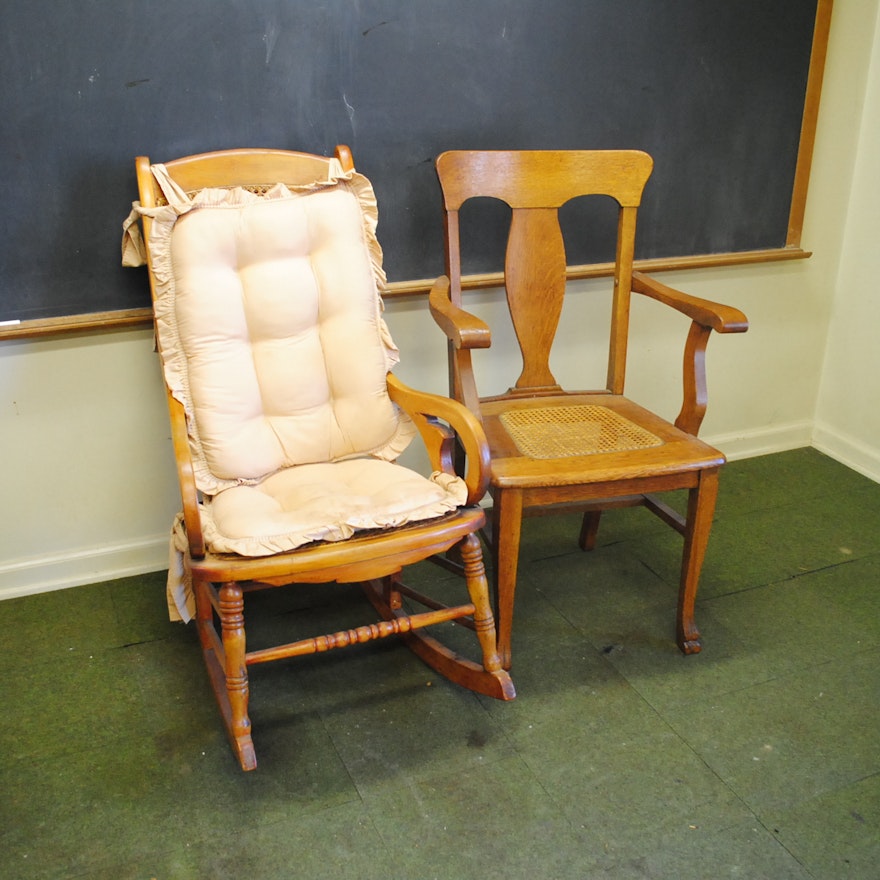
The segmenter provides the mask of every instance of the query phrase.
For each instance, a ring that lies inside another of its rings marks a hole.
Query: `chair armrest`
[[[632,288],[634,292],[640,293],[667,305],[681,312],[699,324],[721,333],[745,332],[748,328],[748,318],[738,309],[699,298],[691,296],[668,286],[640,272],[632,272]]]
[[[170,416],[173,446],[183,507],[183,515],[191,558],[204,558],[206,549],[202,531],[198,499],[198,495],[189,446],[184,406],[166,388]]]
[[[435,321],[457,349],[487,348],[491,347],[491,333],[487,324],[475,316],[452,303],[449,296],[450,282],[448,276],[441,276],[434,284],[429,294],[429,309]]]
[[[387,385],[390,398],[413,419],[427,448],[432,468],[445,473],[456,475],[454,463],[456,435],[465,453],[466,469],[464,477],[468,490],[467,505],[477,504],[487,491],[490,474],[490,459],[488,443],[480,421],[462,404],[449,398],[417,390],[406,385],[390,372],[387,377]],[[442,419],[450,428],[440,423],[437,419]]]
[[[632,290],[670,306],[691,319],[691,324],[685,345],[683,364],[683,399],[681,409],[675,421],[676,427],[694,436],[698,434],[708,403],[705,358],[706,346],[713,330],[722,333],[739,333],[748,330],[748,321],[745,315],[738,309],[688,295],[661,283],[639,272],[633,272]]]

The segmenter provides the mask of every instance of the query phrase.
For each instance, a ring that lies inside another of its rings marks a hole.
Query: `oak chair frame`
[[[431,668],[466,688],[500,699],[511,699],[516,695],[508,673],[502,669],[496,646],[496,633],[478,533],[486,519],[478,504],[488,482],[488,448],[480,422],[457,401],[412,389],[389,372],[386,385],[390,399],[413,419],[434,470],[456,474],[455,447],[461,443],[468,452],[468,466],[463,474],[468,490],[466,505],[442,517],[380,532],[360,532],[346,541],[310,544],[293,551],[259,558],[213,553],[204,540],[184,406],[166,387],[187,544],[183,563],[194,584],[197,626],[208,673],[234,753],[245,771],[257,767],[248,711],[250,666],[398,635]],[[292,583],[360,583],[379,616],[379,622],[256,651],[247,651],[243,599],[249,591]],[[229,150],[182,158],[165,164],[170,176],[186,193],[215,186],[258,188],[280,182],[297,184],[327,178],[328,158],[283,150]],[[470,601],[450,607],[407,587],[400,578],[404,566],[453,551],[461,556]],[[453,620],[475,631],[483,662],[468,660],[423,631],[425,627]],[[148,210],[164,202],[146,157],[136,159],[136,169],[141,205]],[[343,145],[335,151],[344,171],[355,169],[350,151]],[[150,216],[142,217],[149,265]],[[428,610],[410,613],[403,605],[406,598]],[[150,283],[155,297],[155,280],[150,269]]]
[[[505,668],[511,667],[511,640],[522,517],[568,510],[584,512],[578,544],[586,551],[595,547],[601,512],[612,507],[644,505],[684,537],[676,622],[676,640],[683,653],[699,652],[702,643],[694,618],[694,603],[712,521],[723,454],[696,439],[707,408],[705,352],[711,332],[738,333],[748,330],[747,317],[738,309],[690,296],[633,269],[637,209],[654,163],[650,156],[639,150],[608,151],[450,151],[436,160],[443,200],[447,274],[436,281],[429,296],[431,314],[448,339],[451,394],[481,419],[489,440],[492,458],[489,492],[493,498],[491,537],[499,646]],[[606,387],[595,391],[567,392],[557,382],[549,367],[550,349],[559,322],[566,283],[565,251],[557,210],[573,197],[598,194],[612,197],[618,204],[617,238]],[[491,347],[491,331],[485,322],[463,309],[459,209],[470,197],[490,197],[506,202],[512,211],[504,274],[506,296],[523,361],[522,374],[506,393],[485,398],[478,394],[471,352]],[[654,449],[536,461],[518,450],[499,420],[504,413],[525,408],[573,404],[607,407],[658,436],[664,442]],[[683,355],[683,404],[673,426],[624,397],[632,292],[674,308],[691,320]],[[687,512],[683,517],[655,494],[682,489],[688,491]]]

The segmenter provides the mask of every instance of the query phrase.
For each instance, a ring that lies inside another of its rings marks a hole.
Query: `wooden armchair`
[[[183,504],[173,537],[181,560],[181,581],[169,580],[172,602],[184,619],[195,615],[209,676],[235,753],[245,771],[257,766],[248,715],[249,669],[255,664],[332,649],[397,634],[432,668],[465,687],[501,699],[514,698],[512,682],[501,666],[478,533],[485,519],[478,504],[488,481],[488,450],[480,422],[459,402],[409,389],[390,372],[398,357],[381,315],[381,251],[375,238],[376,206],[370,183],[356,173],[348,149],[340,146],[335,158],[268,150],[234,150],[188,157],[157,166],[142,156],[136,162],[144,240]],[[378,615],[379,621],[259,650],[247,650],[243,596],[252,590],[294,583],[361,582]],[[467,597],[451,608],[405,587],[401,574],[404,566],[457,549],[463,560]],[[476,660],[462,657],[427,634],[423,628],[454,619],[476,631]],[[434,472],[430,480],[395,463],[398,453],[418,434],[424,440]],[[456,475],[452,450],[457,442],[468,451],[468,470]]]
[[[636,151],[538,151],[504,152],[454,151],[439,156],[437,166],[443,197],[447,251],[447,275],[437,281],[430,294],[431,313],[448,338],[452,395],[480,417],[491,448],[490,492],[494,501],[491,532],[500,652],[506,669],[511,666],[511,638],[522,516],[561,509],[584,511],[579,543],[584,550],[594,549],[602,509],[643,504],[684,537],[677,615],[677,642],[683,653],[699,652],[702,643],[694,619],[694,603],[714,510],[722,454],[696,438],[707,404],[704,355],[710,332],[744,332],[749,324],[739,310],[686,295],[633,270],[636,212],[653,165],[650,155]],[[607,387],[589,392],[564,392],[550,371],[549,359],[566,289],[566,257],[557,209],[574,197],[597,194],[610,196],[619,204]],[[507,203],[513,209],[504,266],[507,301],[522,356],[522,373],[507,393],[491,397],[479,396],[472,366],[472,351],[491,347],[490,327],[462,308],[459,208],[473,197],[491,197]],[[628,327],[632,291],[670,306],[692,319],[684,348],[684,400],[674,425],[624,397]],[[683,517],[656,496],[657,492],[688,489],[687,514]]]

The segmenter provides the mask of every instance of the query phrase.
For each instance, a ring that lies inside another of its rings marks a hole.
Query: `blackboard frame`
[[[637,265],[641,270],[654,272],[676,269],[723,266],[802,259],[811,255],[801,247],[801,239],[829,32],[833,0],[818,0],[795,171],[790,204],[787,236],[783,247],[638,260]],[[0,339],[22,337],[30,338],[82,330],[95,331],[147,325],[152,321],[151,309],[135,308],[41,318],[9,324],[0,319]],[[425,294],[434,277],[391,282],[384,292],[385,298]],[[590,263],[570,266],[569,278],[596,277],[611,274],[610,263]],[[464,286],[471,289],[495,287],[501,282],[501,272],[486,272],[467,276]]]

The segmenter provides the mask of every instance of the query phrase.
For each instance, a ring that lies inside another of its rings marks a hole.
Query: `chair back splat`
[[[399,356],[382,317],[379,292],[385,282],[376,231],[377,203],[368,180],[356,172],[349,149],[340,146],[333,158],[279,150],[228,150],[153,165],[146,156],[136,160],[140,200],[134,209],[143,226],[142,255],[148,264],[158,343],[167,390],[183,509],[171,533],[178,564],[169,571],[169,606],[173,616],[196,620],[206,664],[235,755],[245,771],[257,766],[248,709],[249,666],[397,635],[434,669],[460,685],[500,699],[512,699],[515,690],[500,660],[478,534],[486,519],[478,503],[488,484],[488,446],[479,420],[459,402],[411,389],[392,374]],[[244,599],[250,590],[298,584],[361,583],[370,607],[369,622],[356,622],[331,633],[296,635],[281,645],[248,650]],[[425,596],[405,585],[405,566],[428,559],[447,564],[450,552],[459,560],[465,594],[455,601]],[[475,632],[473,658],[467,658],[424,632],[426,627],[457,620]],[[433,472],[429,478],[395,463],[402,450],[417,436],[424,442]],[[457,471],[449,449],[455,442],[467,451],[467,464]]]
[[[574,510],[583,512],[578,544],[586,551],[595,548],[601,511],[609,507],[644,505],[684,537],[677,617],[676,641],[684,653],[700,651],[701,641],[692,614],[715,503],[718,473],[725,456],[696,438],[706,408],[705,349],[712,330],[723,333],[746,331],[748,319],[737,309],[689,296],[634,270],[636,217],[654,162],[648,154],[633,150],[603,151],[451,151],[437,159],[445,219],[446,275],[437,281],[430,294],[431,313],[447,337],[450,362],[450,393],[481,419],[491,450],[491,532],[500,651],[506,669],[511,666],[511,640],[520,536],[523,516]],[[606,387],[589,393],[563,390],[550,368],[550,352],[559,325],[566,288],[566,254],[558,211],[571,199],[591,195],[609,196],[618,206]],[[487,324],[466,310],[462,295],[461,208],[470,198],[499,198],[511,208],[504,272],[507,303],[522,357],[522,371],[505,394],[480,396],[473,367],[474,352],[491,347],[491,331]],[[684,345],[683,403],[674,425],[624,397],[631,297],[634,292],[675,308],[692,321]],[[682,516],[656,495],[678,489],[688,490],[687,512]]]

